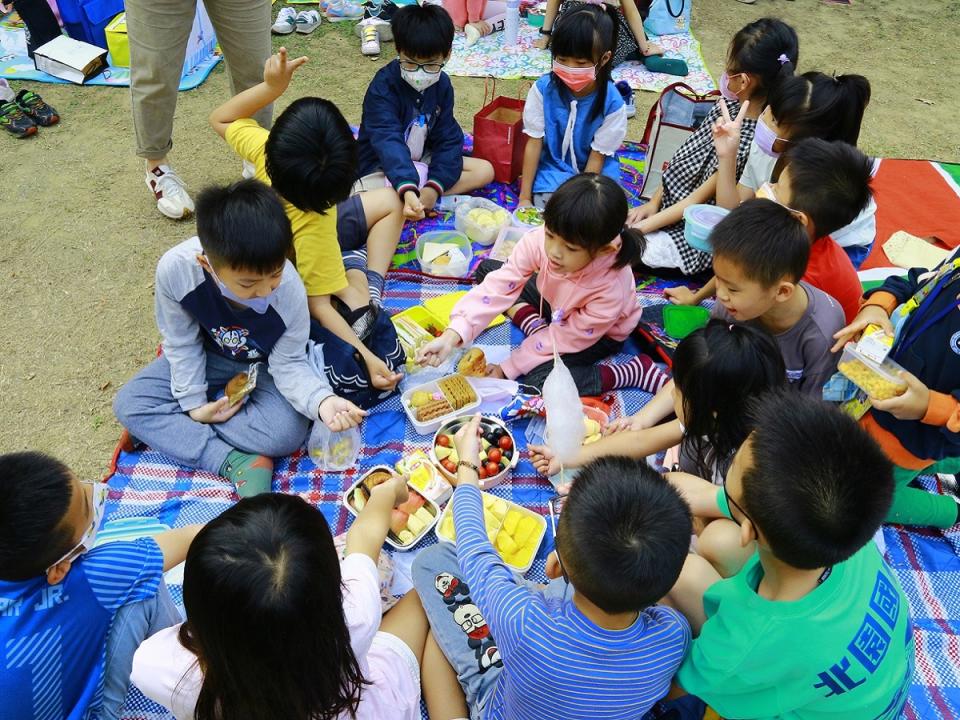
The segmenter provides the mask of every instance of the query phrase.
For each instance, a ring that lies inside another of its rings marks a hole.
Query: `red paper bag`
[[[487,105],[485,91],[485,106],[474,116],[474,147],[473,156],[487,160],[493,165],[496,181],[509,184],[521,174],[524,150],[527,138],[523,131],[523,112],[525,100],[503,96],[494,97]],[[495,82],[493,92],[495,96]]]

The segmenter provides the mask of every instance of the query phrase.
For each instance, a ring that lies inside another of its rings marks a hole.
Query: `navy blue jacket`
[[[382,170],[401,196],[409,189],[416,190],[419,184],[419,175],[412,161],[406,140],[409,127],[423,114],[428,130],[423,155],[430,155],[428,181],[441,195],[459,180],[463,167],[463,132],[453,115],[454,93],[451,81],[445,73],[441,72],[439,81],[422,93],[417,92],[402,78],[398,59],[394,60],[378,71],[369,85],[364,98],[359,137],[359,177]]]
[[[897,336],[897,341],[891,353],[892,358],[926,385],[929,389],[960,400],[960,311],[957,307],[960,290],[960,270],[953,269],[953,282],[941,291],[924,312],[919,324],[951,305],[953,309],[919,335],[909,347],[903,348],[903,339],[909,337],[917,329],[918,311],[914,311],[905,321]],[[889,413],[872,410],[873,417],[880,426],[896,436],[905,449],[918,458],[938,460],[949,457],[960,457],[960,434],[951,430],[941,421],[936,424],[929,424],[919,421],[899,420]],[[929,271],[913,268],[906,277],[889,277],[880,288],[872,292],[884,291],[894,296],[898,304],[906,302],[924,283],[919,277]]]

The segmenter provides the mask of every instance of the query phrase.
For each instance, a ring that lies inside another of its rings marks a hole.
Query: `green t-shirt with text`
[[[911,685],[914,661],[914,643],[908,603],[899,584],[872,541],[851,558],[835,567],[824,582],[801,600],[779,603],[762,598],[756,592],[764,572],[756,553],[736,576],[713,584],[704,595],[704,606],[707,620],[678,673],[677,680],[688,693],[698,696],[727,720],[894,720],[899,718]]]

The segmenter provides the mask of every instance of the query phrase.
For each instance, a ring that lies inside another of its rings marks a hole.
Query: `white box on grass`
[[[35,52],[35,62],[37,69],[59,78],[77,84],[82,84],[103,71],[107,66],[106,59],[107,51],[96,46],[61,35],[38,48]]]

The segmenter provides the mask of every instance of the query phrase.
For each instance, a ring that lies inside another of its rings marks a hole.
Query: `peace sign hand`
[[[725,100],[721,98],[719,101],[721,117],[716,120],[712,128],[712,137],[718,158],[729,158],[736,157],[739,147],[741,130],[744,116],[749,106],[749,101],[744,102],[735,118],[731,120]]]
[[[283,92],[287,89],[293,74],[298,68],[307,62],[308,58],[303,56],[289,61],[286,47],[281,47],[276,54],[272,55],[265,63],[264,72],[264,84]]]

